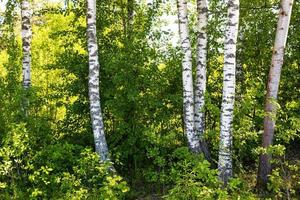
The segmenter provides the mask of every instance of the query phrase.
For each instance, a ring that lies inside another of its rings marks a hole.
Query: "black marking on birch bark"
[[[238,24],[238,23],[229,22],[228,25],[230,26],[234,26]]]
[[[235,74],[229,73],[225,74],[226,78],[228,75],[230,77],[235,76]]]
[[[23,43],[24,47],[23,45],[23,50],[26,54],[30,48],[28,46],[30,45],[30,41],[26,40],[28,39],[23,39]]]
[[[22,26],[21,25],[22,30],[29,30],[30,28],[31,27],[26,24],[26,26],[24,23],[30,23],[30,21],[28,20],[23,20],[22,23],[23,23]]]
[[[207,7],[203,7],[202,9],[201,7],[201,12],[204,13],[208,13],[208,8]]]
[[[198,38],[205,39],[206,39],[205,33],[199,32],[198,34]],[[200,44],[198,45],[201,47],[204,45]]]
[[[226,58],[235,58],[235,54],[231,53],[229,54],[228,55],[227,53]]]
[[[235,41],[233,39],[229,39],[226,43],[225,41],[225,44],[235,44]]]

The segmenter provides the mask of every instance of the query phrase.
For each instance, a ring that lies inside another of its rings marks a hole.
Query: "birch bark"
[[[267,91],[265,107],[264,128],[262,147],[267,148],[272,144],[274,135],[275,125],[277,109],[277,99],[280,79],[281,71],[283,63],[284,53],[285,48],[288,34],[288,30],[292,11],[293,0],[281,0],[281,4],[280,8],[276,34],[272,57],[271,66],[268,79]],[[260,154],[257,182],[259,188],[266,188],[268,180],[268,176],[271,171],[271,163],[270,165],[271,155],[269,154]]]
[[[236,46],[238,33],[239,17],[239,0],[228,0],[227,4],[228,6],[228,19],[225,36],[224,57],[223,80],[223,92],[222,99],[221,118],[220,137],[219,158],[218,165],[219,177],[222,182],[226,185],[230,177],[232,177],[232,154],[231,150],[232,146],[232,128],[233,116],[235,93],[235,82],[236,60]]]
[[[208,4],[207,0],[197,0],[198,23],[197,28],[198,28],[197,45],[197,53],[196,57],[197,61],[196,70],[195,93],[195,131],[199,138],[202,151],[206,158],[210,160],[210,155],[204,138],[205,124],[205,113],[204,109],[205,103],[206,79],[207,80],[206,76],[207,54],[207,32],[206,32],[208,20]]]
[[[23,81],[23,85],[24,89],[28,89],[30,87],[31,83],[30,69],[31,61],[31,42],[32,34],[30,21],[31,17],[30,5],[28,0],[23,0],[21,3],[21,20],[22,20],[21,24],[21,28],[22,34],[21,33],[22,41],[22,47],[23,57],[22,61]]]
[[[90,112],[91,120],[94,138],[95,146],[96,153],[100,156],[101,161],[105,161],[109,159],[108,154],[108,149],[105,137],[104,130],[104,126],[102,114],[101,109],[100,99],[99,84],[99,70],[100,66],[98,58],[98,48],[96,32],[96,0],[87,0],[87,36],[89,63],[89,90]]]
[[[195,132],[194,117],[194,93],[193,88],[192,65],[192,53],[190,40],[189,35],[188,23],[187,8],[187,4],[186,0],[178,0],[177,3],[178,10],[179,28],[179,33],[183,55],[182,66],[183,93],[183,104],[184,126],[184,131],[187,136],[189,147],[191,151],[197,153],[201,152],[199,138]]]

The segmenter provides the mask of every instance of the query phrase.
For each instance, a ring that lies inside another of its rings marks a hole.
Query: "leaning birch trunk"
[[[204,109],[205,103],[206,79],[207,80],[206,76],[207,56],[207,32],[206,32],[208,20],[208,4],[207,0],[197,0],[198,23],[197,28],[198,28],[197,45],[197,55],[196,57],[197,61],[196,70],[195,93],[195,130],[197,135],[199,136],[201,149],[207,159],[210,160],[210,154],[206,143],[204,138],[205,124],[205,113]]]
[[[195,132],[194,119],[194,93],[193,88],[192,65],[192,56],[191,45],[189,35],[188,25],[187,6],[186,0],[177,0],[178,9],[179,29],[179,34],[181,42],[181,46],[183,53],[182,68],[183,90],[183,103],[184,127],[184,131],[187,136],[189,147],[191,151],[197,153],[201,152],[200,144],[199,139]]]
[[[286,43],[288,34],[288,30],[292,11],[293,0],[281,0],[281,8],[280,8],[276,34],[271,66],[269,74],[265,107],[264,128],[262,146],[267,149],[271,145],[272,145],[274,133],[276,116],[277,108],[276,102],[277,100],[281,71],[283,63],[284,53]],[[257,181],[257,186],[261,189],[266,188],[268,180],[268,176],[271,171],[271,166],[270,162],[271,158],[271,154],[260,154],[259,165]]]
[[[100,156],[101,161],[105,161],[109,159],[108,154],[108,149],[104,133],[104,125],[102,116],[100,103],[99,84],[99,70],[100,66],[98,58],[98,49],[96,33],[96,0],[87,0],[87,38],[89,61],[89,90],[90,112],[91,120],[94,138],[95,146],[96,153]]]
[[[31,13],[29,1],[27,0],[23,0],[21,3],[21,27],[22,47],[22,51],[23,55],[22,62],[22,69],[23,83],[23,87],[25,91],[25,95],[23,98],[23,104],[22,108],[25,115],[27,118],[28,112],[29,102],[27,90],[30,88],[31,84],[31,77],[30,73],[31,63],[31,42],[32,34],[30,21],[31,17]]]
[[[223,90],[222,101],[221,116],[220,139],[218,169],[219,173],[219,177],[222,182],[226,185],[228,181],[232,176],[232,154],[231,150],[232,146],[232,129],[234,104],[235,94],[235,82],[236,60],[236,46],[238,33],[239,17],[239,0],[228,0],[228,19],[225,36],[224,57],[223,80]]]

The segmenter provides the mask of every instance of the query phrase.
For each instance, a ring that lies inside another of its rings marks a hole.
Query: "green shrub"
[[[176,150],[173,155],[174,160],[178,160],[174,164],[172,168],[170,176],[174,183],[174,185],[169,191],[165,198],[171,200],[183,200],[187,199],[191,200],[196,199],[206,199],[210,200],[219,199],[255,199],[255,197],[249,190],[244,182],[239,179],[235,178],[230,181],[227,188],[224,188],[218,178],[218,174],[216,169],[211,169],[210,164],[207,160],[204,159],[203,155],[198,155],[190,153],[188,149],[184,147]]]

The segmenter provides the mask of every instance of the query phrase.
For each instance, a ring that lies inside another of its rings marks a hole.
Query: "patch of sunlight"
[[[7,74],[7,71],[4,66],[5,63],[8,63],[8,56],[7,51],[1,51],[0,54],[0,76],[4,78]]]
[[[142,90],[139,94],[140,97],[143,97],[145,94]]]
[[[223,56],[218,56],[217,58],[217,62],[221,64],[223,64],[224,60],[224,56],[222,55]]]
[[[158,66],[159,71],[162,71],[166,68],[166,64],[164,63],[160,63]]]
[[[286,105],[287,108],[290,109],[297,109],[299,107],[299,103],[295,101],[290,101],[292,102],[288,102]]]
[[[105,27],[103,31],[103,36],[107,36],[113,29],[106,27]]]
[[[124,86],[123,85],[119,87],[118,86],[117,90],[120,91],[124,90]]]
[[[74,50],[76,51],[81,55],[87,55],[87,50],[86,52],[85,48],[83,48],[80,44],[76,43],[74,45]]]
[[[118,40],[116,42],[117,47],[120,48],[124,48],[124,44]]]
[[[61,121],[65,118],[67,111],[66,107],[64,106],[60,106],[62,107],[57,107],[56,119],[54,120],[58,121]]]

